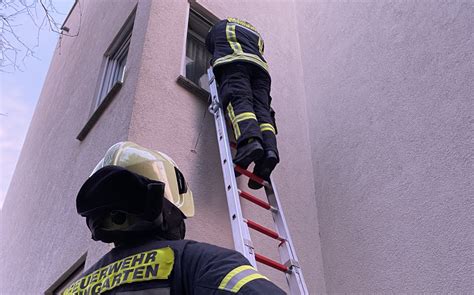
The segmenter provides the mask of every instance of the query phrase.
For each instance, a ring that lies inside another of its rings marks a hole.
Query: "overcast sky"
[[[37,42],[38,29],[28,15],[24,14],[14,19],[15,31],[22,41],[32,48],[37,58],[29,57],[22,62],[21,58],[18,62],[23,71],[16,70],[12,73],[0,72],[0,209],[2,208],[9,185],[27,132],[28,127],[41,91],[52,56],[58,40],[58,34],[51,31],[46,27],[39,32],[39,42]],[[53,0],[54,4],[59,13],[52,14],[56,21],[62,23],[75,0]],[[6,11],[0,11],[1,15],[9,13]]]

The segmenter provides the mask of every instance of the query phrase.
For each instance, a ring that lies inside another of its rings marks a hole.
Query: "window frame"
[[[188,16],[188,24],[186,32],[185,57],[186,61],[188,51],[189,39],[194,39],[194,42],[196,42],[203,46],[202,49],[208,54],[205,44],[206,35],[201,35],[197,30],[193,30],[192,26],[196,27],[201,26],[212,28],[213,23],[194,9],[190,8]],[[186,69],[187,65],[185,61],[184,66],[184,76],[189,80],[190,80],[199,87],[207,91],[205,88],[201,87],[198,83],[194,82],[188,74]],[[204,68],[209,68],[205,64]],[[206,70],[205,72],[202,74],[206,74]]]
[[[76,137],[77,140],[82,141],[87,135],[99,119],[102,114],[114,98],[121,88],[126,79],[127,73],[127,67],[128,57],[132,43],[134,26],[137,13],[137,6],[135,6],[114,38],[104,54],[98,81],[91,104],[90,112],[90,116],[84,126]],[[123,61],[124,58],[123,70],[116,76],[117,72],[111,71],[115,74],[107,76],[109,65],[117,67],[118,61]],[[107,80],[108,82],[107,88],[103,88]],[[116,79],[107,79],[107,77]],[[105,91],[102,89],[108,89]]]
[[[195,37],[200,38],[205,45],[205,36],[201,36],[194,31],[189,29],[189,24],[192,13],[196,14],[199,18],[212,27],[216,23],[220,20],[219,18],[200,4],[194,1],[190,0],[189,3],[188,13],[184,37],[183,56],[182,61],[181,74],[178,76],[177,81],[178,84],[200,98],[207,99],[209,95],[209,92],[192,81],[186,76],[186,64],[188,40],[188,34],[191,32]]]
[[[66,271],[62,273],[59,277],[44,293],[46,295],[52,295],[61,294],[60,292],[71,284],[78,278],[82,275],[85,270],[86,260],[87,256],[87,252],[86,252],[78,258]]]
[[[136,14],[136,10],[135,8],[127,19],[117,35],[114,39],[104,55],[104,60],[102,68],[101,81],[97,93],[94,105],[94,110],[98,108],[116,88],[120,87],[124,83],[127,67],[128,55],[130,47],[134,24]],[[121,69],[123,63],[123,69]],[[120,67],[117,69],[117,65]]]

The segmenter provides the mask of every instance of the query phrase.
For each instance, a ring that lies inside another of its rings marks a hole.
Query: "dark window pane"
[[[210,23],[192,11],[191,10],[190,15],[187,39],[186,54],[186,66],[185,70],[187,78],[194,82],[197,85],[205,89],[208,89],[207,70],[211,56],[205,47],[205,38],[210,27]]]

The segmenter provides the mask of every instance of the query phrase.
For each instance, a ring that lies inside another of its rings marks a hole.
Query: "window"
[[[105,61],[103,74],[98,94],[95,106],[96,109],[109,95],[113,95],[118,89],[124,81],[124,79],[126,68],[127,57],[129,49],[135,15],[135,10],[130,17],[129,17],[119,33],[114,40],[105,54]]]
[[[188,28],[186,48],[186,57],[185,74],[187,78],[197,85],[206,90],[209,91],[207,75],[207,70],[211,56],[205,46],[205,39],[209,30],[212,25],[212,23],[193,10],[190,10]]]
[[[60,294],[76,280],[83,273],[85,266],[86,258],[87,254],[85,253],[67,270],[63,273],[64,274],[46,290],[44,294],[47,295],[53,295]]]
[[[102,67],[96,87],[96,93],[91,104],[90,113],[91,113],[89,118],[84,126],[76,137],[80,142],[84,139],[99,119],[120,89],[126,78],[127,58],[130,46],[136,11],[136,7],[135,7],[106,51],[104,55]]]

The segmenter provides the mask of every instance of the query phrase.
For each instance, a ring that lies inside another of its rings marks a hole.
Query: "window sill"
[[[210,93],[199,86],[187,78],[182,75],[179,75],[177,79],[177,83],[184,88],[193,94],[207,101],[209,97]]]
[[[87,135],[99,119],[120,89],[121,89],[122,85],[121,81],[117,81],[97,108],[96,109],[88,120],[85,125],[79,133],[76,138],[77,140],[82,141]]]

